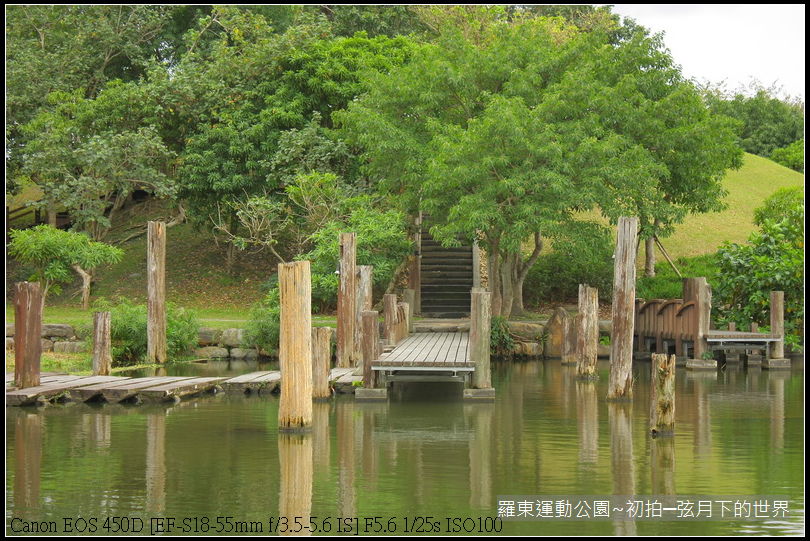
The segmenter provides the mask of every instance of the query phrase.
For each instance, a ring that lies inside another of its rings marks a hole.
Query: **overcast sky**
[[[614,4],[613,13],[632,18],[653,33],[664,32],[664,43],[671,52],[676,64],[680,65],[685,76],[701,83],[708,81],[714,84],[725,82],[725,89],[732,92],[756,79],[766,87],[776,84],[784,88],[784,94],[805,98],[805,4],[748,5],[736,4],[725,5],[713,4]]]

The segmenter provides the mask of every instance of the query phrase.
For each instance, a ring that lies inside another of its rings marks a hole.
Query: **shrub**
[[[636,291],[636,297],[647,300],[654,299],[670,299],[681,298],[683,294],[683,279],[679,277],[668,263],[659,263],[656,267],[656,277],[641,277],[637,280]],[[699,256],[680,258],[674,262],[683,277],[705,277],[710,285],[714,284],[717,280],[718,268],[716,254],[705,254]]]
[[[148,349],[147,344],[147,305],[137,305],[126,299],[110,309],[111,315],[111,333],[113,362],[115,366],[130,366],[138,363],[146,359]],[[167,354],[170,358],[189,354],[198,343],[198,335],[199,323],[194,312],[168,304],[167,309]]]
[[[540,302],[549,301],[563,302],[578,298],[579,284],[587,284],[598,289],[600,298],[610,300],[612,293],[613,271],[613,242],[609,230],[597,224],[589,222],[579,222],[565,231],[566,235],[555,238],[553,244],[554,251],[540,256],[530,271],[524,284],[524,300],[527,306],[535,305]]]
[[[280,293],[278,285],[278,277],[274,276],[272,285],[263,301],[252,307],[249,316],[249,320],[244,331],[244,341],[254,345],[266,352],[271,352],[277,350],[279,344],[280,328]]]
[[[752,233],[746,245],[726,243],[718,252],[719,274],[713,293],[713,300],[721,323],[734,322],[743,329],[753,321],[763,326],[770,323],[770,291],[783,291],[785,298],[785,322],[786,342],[793,347],[803,338],[804,319],[804,200],[779,191],[766,201],[765,206],[754,212],[761,231]]]

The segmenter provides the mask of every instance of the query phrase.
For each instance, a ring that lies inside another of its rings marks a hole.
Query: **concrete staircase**
[[[421,305],[422,317],[431,318],[458,318],[470,316],[471,290],[473,286],[473,258],[471,245],[454,248],[445,248],[435,241],[429,232],[427,227],[423,227],[421,237]]]

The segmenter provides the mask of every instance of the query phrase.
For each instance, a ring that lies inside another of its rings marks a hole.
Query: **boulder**
[[[541,341],[546,331],[545,325],[538,323],[529,322],[509,321],[508,325],[510,332],[527,341]]]
[[[229,352],[227,348],[220,347],[214,346],[210,346],[206,347],[202,347],[195,350],[195,356],[199,358],[206,359],[225,358],[229,358]]]
[[[242,342],[243,329],[225,329],[222,333],[219,339],[219,345],[229,347],[240,347],[243,345]]]
[[[211,346],[216,344],[220,341],[221,332],[217,329],[210,327],[200,327],[198,330],[198,344],[203,347],[207,346]]]
[[[234,359],[254,359],[259,355],[255,349],[235,348],[230,349],[230,357]]]
[[[8,337],[13,337],[15,334],[15,324],[13,323],[6,323],[6,332],[5,336]]]
[[[59,338],[68,339],[74,337],[75,333],[71,325],[67,324],[42,324],[41,337],[46,338]]]
[[[53,353],[85,353],[89,351],[88,346],[86,342],[78,341],[59,341],[53,343]]]

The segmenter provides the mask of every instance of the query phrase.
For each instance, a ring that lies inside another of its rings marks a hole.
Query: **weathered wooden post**
[[[565,310],[565,316],[561,321],[561,365],[577,365],[576,353],[577,341],[577,328],[575,320],[567,310]]]
[[[638,218],[620,217],[618,225],[618,232],[616,248],[614,255],[614,280],[609,388],[607,398],[611,400],[622,399],[632,399],[632,358],[633,332],[635,304],[635,288],[636,272],[635,261],[638,225]]]
[[[598,290],[580,283],[579,290],[577,323],[578,327],[576,350],[576,357],[578,361],[578,377],[587,379],[596,378],[597,351],[599,338],[598,303]]]
[[[784,291],[772,291],[770,294],[770,333],[777,334],[781,337],[779,341],[773,342],[770,351],[772,359],[782,359],[785,357],[784,336],[785,332],[784,327]]]
[[[313,390],[312,399],[318,401],[327,400],[331,398],[331,389],[329,383],[331,352],[331,328],[327,327],[314,327],[312,330],[312,384]]]
[[[279,363],[281,375],[281,395],[279,403],[279,431],[310,430],[312,425],[312,396],[311,291],[310,261],[298,261],[280,264],[278,268],[280,295],[280,318]]]
[[[93,339],[93,375],[101,375],[106,376],[110,375],[112,362],[111,349],[111,313],[107,311],[105,312],[94,312],[93,317],[94,322]]]
[[[464,389],[464,399],[481,400],[494,400],[495,394],[491,384],[490,361],[491,326],[491,293],[481,288],[473,288],[471,292],[470,344],[470,353],[471,359],[474,364],[474,370],[472,378],[472,389]]]
[[[166,235],[166,223],[149,221],[147,225],[147,355],[150,362],[155,363],[165,363],[167,359],[166,314],[165,279]]]
[[[415,295],[412,306],[415,314],[421,314],[421,237],[422,217],[420,211],[415,220],[415,231],[413,235],[414,247],[414,253],[410,263],[408,283],[409,288],[413,290]]]
[[[341,233],[339,237],[340,248],[339,269],[338,311],[337,316],[337,367],[354,367],[357,359],[356,354],[355,341],[357,322],[357,304],[356,297],[357,293],[356,260],[356,233]]]
[[[665,436],[674,434],[675,414],[675,355],[653,354],[651,365],[651,394],[650,417],[650,429],[652,437]]]
[[[15,387],[19,389],[38,386],[40,384],[41,358],[42,347],[41,342],[42,320],[42,296],[39,282],[17,282],[15,286],[14,306],[15,310]]]
[[[695,337],[694,342],[694,360],[698,361],[694,366],[699,366],[701,361],[708,361],[702,358],[710,351],[708,344],[707,338],[710,327],[711,311],[711,290],[705,277],[698,277],[696,278],[684,278],[683,283],[683,299],[684,303],[694,301],[697,309],[696,327],[693,332]]]
[[[387,340],[390,346],[395,346],[397,342],[397,325],[398,321],[397,316],[397,303],[395,294],[386,294],[383,298],[383,310],[384,319],[383,326],[383,338]]]
[[[403,292],[403,302],[408,306],[407,313],[407,317],[408,327],[407,331],[409,334],[414,332],[414,311],[416,294],[415,290],[411,289],[405,289]]]
[[[362,313],[361,318],[361,322],[363,377],[363,383],[365,388],[373,389],[375,386],[372,364],[376,356],[376,344],[379,340],[379,335],[378,312],[369,310]]]

